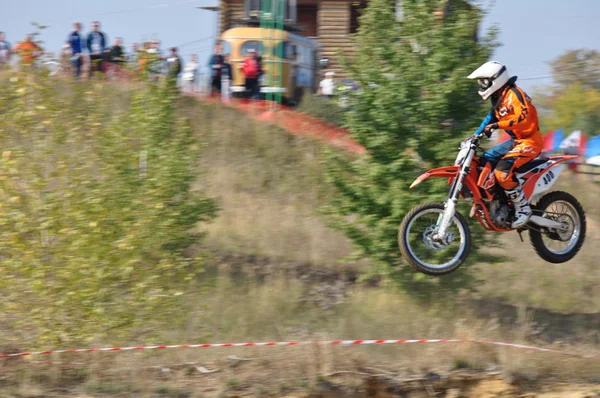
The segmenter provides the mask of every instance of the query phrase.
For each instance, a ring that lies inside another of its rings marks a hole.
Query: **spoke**
[[[561,238],[568,236],[568,240],[564,240],[553,239],[544,234],[542,238],[545,246],[551,251],[557,254],[561,254],[570,251],[577,241],[579,234],[578,230],[580,221],[578,213],[569,202],[561,201],[557,201],[548,205],[545,212],[549,217],[564,223],[569,227],[566,233],[564,231],[556,232]]]
[[[445,266],[456,259],[463,246],[462,242],[461,230],[458,226],[455,217],[449,227],[448,232],[453,234],[453,240],[447,244],[443,242],[437,242],[430,239],[439,217],[442,213],[442,209],[435,209],[422,214],[417,215],[409,227],[407,239],[410,247],[409,248],[413,256],[420,262],[433,268]]]

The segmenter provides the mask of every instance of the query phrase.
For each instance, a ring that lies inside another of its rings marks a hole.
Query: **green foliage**
[[[550,65],[553,77],[559,88],[565,88],[575,84],[580,84],[584,87],[600,90],[600,52],[596,50],[577,49],[575,50],[569,50],[551,62]]]
[[[186,258],[183,249],[198,241],[199,236],[190,232],[200,223],[215,217],[216,207],[212,200],[190,189],[196,177],[194,168],[201,148],[193,139],[189,125],[174,116],[175,95],[156,84],[146,83],[124,92],[98,84],[58,82],[32,71],[27,74],[14,74],[2,84],[0,130],[0,226],[3,232],[0,236],[0,325],[26,346],[73,343],[102,338],[109,331],[113,340],[134,332],[152,334],[154,324],[172,318],[169,308],[180,300],[187,283],[201,267],[200,258]]]
[[[439,1],[404,1],[404,20],[398,21],[394,10],[395,0],[373,0],[361,18],[361,28],[356,37],[357,56],[346,65],[361,87],[359,93],[351,97],[351,107],[346,123],[356,140],[368,150],[369,156],[352,159],[332,153],[329,163],[329,178],[340,194],[326,210],[334,219],[334,226],[344,231],[358,249],[357,256],[370,258],[385,266],[403,265],[397,245],[397,230],[402,218],[410,208],[425,200],[443,201],[448,188],[445,180],[428,182],[414,191],[408,191],[409,185],[423,169],[452,163],[460,140],[472,132],[487,112],[477,92],[476,84],[465,78],[477,67],[488,59],[495,46],[493,31],[485,38],[475,39],[483,12],[457,0],[443,19],[434,13]],[[420,289],[434,283],[447,287],[465,286],[471,277],[463,270],[442,278],[427,278],[401,266],[394,275],[403,287]],[[450,120],[452,127],[442,127],[442,123]]]
[[[541,128],[550,130],[564,128],[569,132],[575,130],[581,130],[591,136],[600,134],[600,85],[599,81],[600,53],[594,50],[577,49],[567,51],[550,63],[555,86],[543,87],[538,89],[535,97],[540,109],[540,122]]]
[[[591,136],[600,134],[600,90],[585,86],[581,83],[574,83],[546,96],[542,95],[539,98],[539,102],[546,111],[542,113],[541,122],[542,128],[553,130],[561,128],[565,128],[567,132],[575,130],[581,130]]]

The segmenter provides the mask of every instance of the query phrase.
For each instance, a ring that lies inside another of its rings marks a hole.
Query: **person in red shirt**
[[[515,219],[512,224],[512,228],[518,228],[526,224],[532,213],[531,206],[522,189],[521,184],[515,176],[515,170],[539,156],[543,146],[542,136],[539,127],[537,111],[530,98],[524,91],[515,84],[517,76],[509,77],[506,66],[494,61],[485,63],[468,76],[469,79],[476,79],[480,87],[479,94],[485,100],[490,98],[492,103],[492,110],[484,121],[485,125],[484,131],[489,138],[493,130],[501,129],[510,135],[512,139],[485,152],[482,158],[492,163],[497,162],[494,171],[496,181],[505,191],[508,197],[515,207]]]
[[[249,93],[250,97],[254,99],[259,99],[260,93],[259,78],[261,74],[261,69],[257,54],[254,49],[248,49],[248,56],[241,65],[242,71],[245,77],[245,88],[247,93]]]
[[[32,34],[27,34],[24,41],[18,44],[14,47],[13,52],[18,54],[21,58],[21,63],[28,65],[34,64],[32,63],[43,54],[42,50],[32,39]]]

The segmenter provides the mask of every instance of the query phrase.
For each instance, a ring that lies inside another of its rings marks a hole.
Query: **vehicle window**
[[[248,56],[248,50],[252,49],[256,51],[260,54],[264,54],[264,48],[262,42],[254,40],[250,40],[252,41],[247,41],[242,44],[240,52],[241,52],[241,56],[245,57]]]
[[[313,62],[313,51],[310,47],[297,46],[296,49],[297,54],[296,59],[300,64],[312,64]]]
[[[295,59],[296,57],[296,48],[295,44],[288,42],[281,42],[277,44],[278,45],[274,48],[274,52],[273,55],[283,58],[288,59]]]

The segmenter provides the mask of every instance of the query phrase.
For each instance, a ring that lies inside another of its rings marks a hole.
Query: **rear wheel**
[[[584,243],[586,231],[586,218],[585,213],[580,203],[571,195],[565,192],[559,191],[547,194],[540,199],[535,206],[534,210],[534,214],[560,222],[568,226],[563,230],[559,230],[547,228],[540,228],[539,230],[529,229],[530,241],[538,255],[543,259],[551,263],[563,263],[572,259],[578,252]]]
[[[416,270],[429,275],[443,275],[454,271],[462,264],[469,254],[471,246],[471,239],[470,230],[466,221],[460,213],[455,213],[448,229],[446,238],[442,240],[436,238],[435,231],[438,218],[442,216],[444,211],[444,204],[438,203],[425,203],[416,207],[405,216],[399,228],[398,241],[401,252],[412,267]]]

